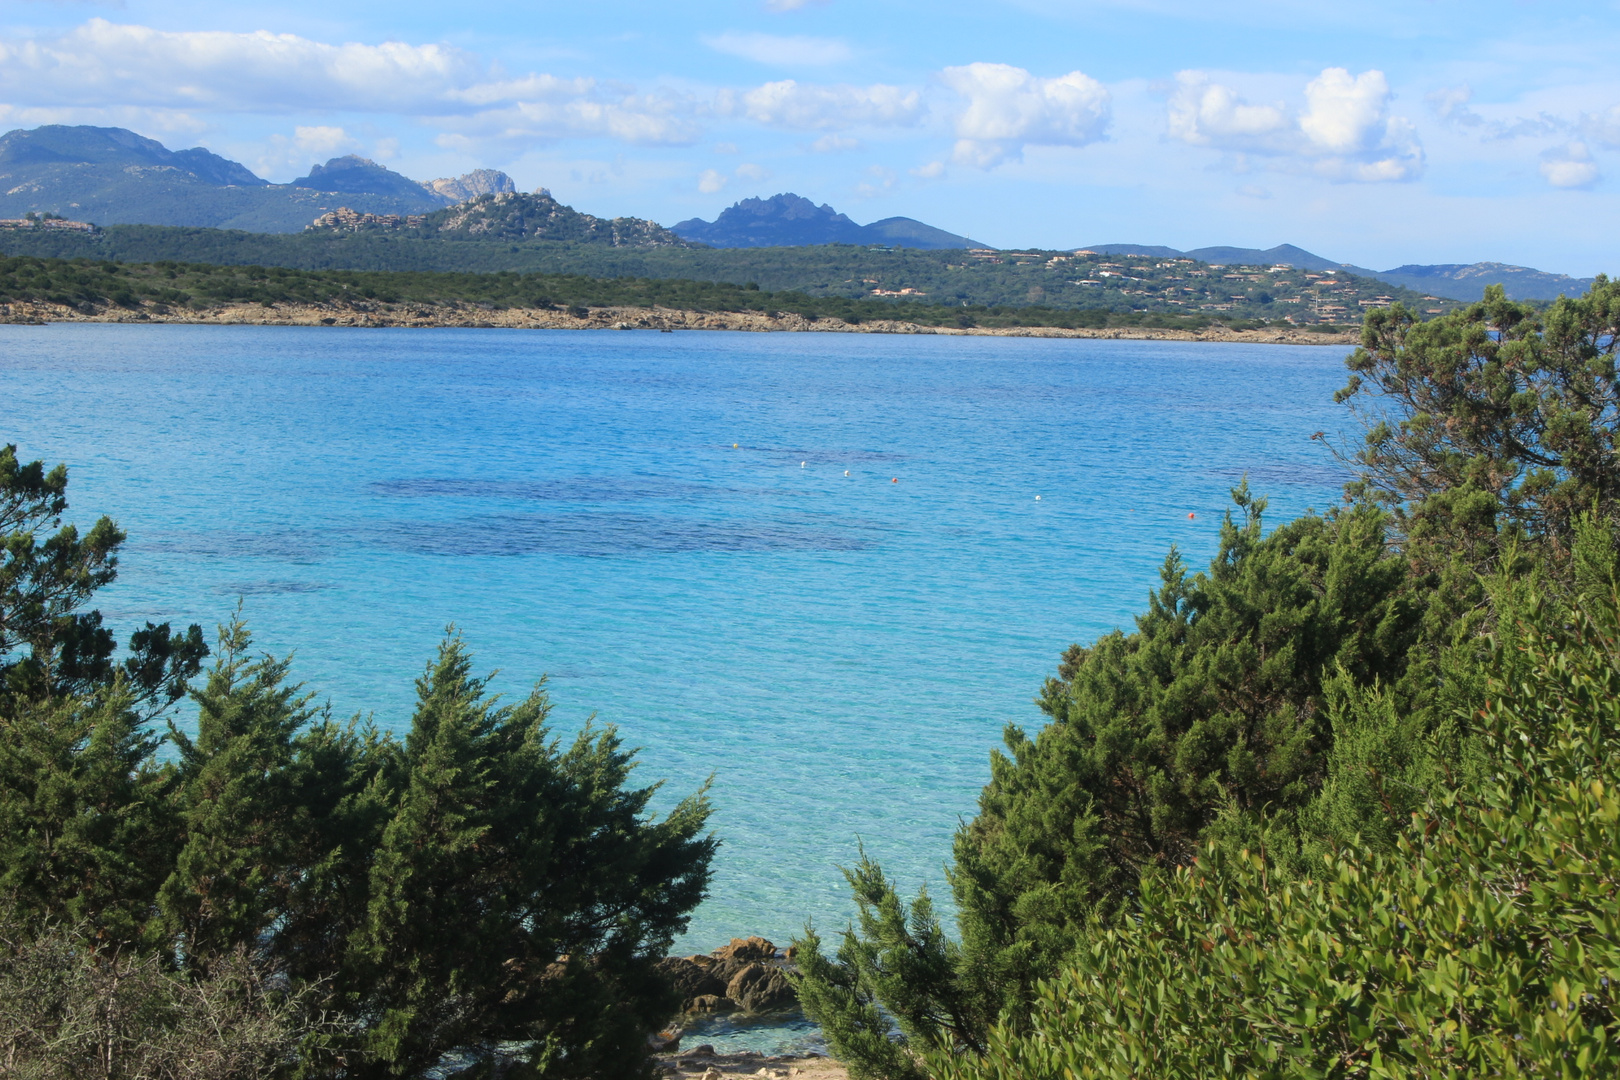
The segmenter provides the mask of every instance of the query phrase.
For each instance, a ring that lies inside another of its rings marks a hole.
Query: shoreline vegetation
[[[884,299],[810,295],[797,291],[766,291],[756,284],[664,278],[590,277],[577,274],[322,270],[171,262],[129,263],[0,256],[0,323],[35,323],[60,321],[212,323],[216,324],[528,328],[533,329],[678,329],[961,334],[1340,344],[1354,343],[1353,327],[1211,314],[1032,305],[942,304],[906,297]]]

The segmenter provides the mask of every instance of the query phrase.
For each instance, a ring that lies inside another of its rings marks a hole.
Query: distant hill
[[[1486,285],[1501,284],[1510,298],[1521,300],[1552,300],[1561,295],[1575,296],[1585,292],[1594,281],[1497,262],[1464,264],[1405,265],[1386,271],[1376,271],[1345,263],[1338,263],[1292,245],[1281,245],[1268,249],[1209,247],[1183,251],[1167,247],[1124,244],[1089,245],[1088,250],[1111,255],[1134,255],[1164,258],[1187,257],[1213,264],[1261,266],[1288,265],[1305,270],[1341,270],[1446,299],[1474,302],[1482,298]]]
[[[1451,298],[1473,300],[1481,299],[1486,284],[1503,284],[1508,295],[1515,299],[1552,300],[1561,295],[1575,296],[1587,291],[1595,280],[1541,271],[1531,268],[1493,262],[1470,264],[1405,265],[1377,274],[1380,279],[1422,292]]]
[[[693,246],[672,231],[650,221],[636,218],[602,219],[561,204],[545,188],[533,194],[506,192],[477,196],[465,202],[422,216],[379,215],[333,212],[319,218],[305,231],[370,234],[421,240],[476,241],[486,243],[566,242],[617,247]]]
[[[396,198],[416,205],[412,208],[425,210],[443,206],[448,199],[423,184],[358,155],[346,155],[313,167],[309,175],[292,181],[289,186],[333,193],[373,195]]]
[[[141,224],[226,228],[270,233],[299,231],[320,215],[341,206],[376,214],[428,213],[460,200],[459,189],[475,193],[512,185],[506,176],[485,169],[461,178],[419,183],[365,159],[351,156],[333,159],[290,184],[271,184],[242,165],[201,148],[171,151],[158,142],[122,128],[52,125],[0,135],[0,218],[19,218],[30,212],[55,214],[100,225]]]
[[[794,193],[780,193],[768,199],[747,198],[722,211],[713,223],[696,218],[677,223],[671,229],[685,239],[723,248],[752,247],[791,247],[830,244],[868,244],[925,249],[945,249],[983,247],[977,242],[905,217],[890,217],[863,227],[825,203],[820,206]]]

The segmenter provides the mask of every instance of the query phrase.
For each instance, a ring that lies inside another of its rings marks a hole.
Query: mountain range
[[[982,248],[986,245],[906,217],[891,217],[862,226],[826,204],[817,207],[811,200],[792,193],[780,193],[768,199],[747,198],[722,211],[713,223],[695,218],[674,224],[672,231],[685,239],[723,248],[801,246],[837,243],[937,249]]]
[[[745,199],[721,212],[713,222],[692,218],[667,229],[643,218],[600,219],[560,204],[545,191],[520,196],[509,176],[484,168],[456,178],[417,181],[357,155],[334,158],[287,184],[271,184],[242,165],[199,147],[177,151],[123,128],[51,125],[0,135],[0,219],[47,213],[100,225],[137,224],[230,229],[261,233],[300,233],[319,217],[328,230],[397,232],[414,239],[556,240],[616,247],[703,245],[719,248],[801,247],[834,244],[941,250],[989,246],[903,216],[860,225],[832,208],[792,193]],[[1548,300],[1585,291],[1593,281],[1501,263],[1409,264],[1382,271],[1339,263],[1288,244],[1272,248],[1207,247],[1186,251],[1160,246],[1101,244],[1088,248],[1096,253],[1194,259],[1226,265],[1289,265],[1305,270],[1339,270],[1454,300],[1478,300],[1487,284],[1501,283],[1515,299]]]
[[[102,224],[145,224],[224,228],[263,232],[300,231],[316,217],[341,206],[376,214],[429,213],[478,194],[515,191],[512,181],[502,173],[482,169],[462,177],[418,182],[356,155],[335,158],[288,184],[271,184],[242,165],[201,148],[171,151],[158,142],[121,128],[52,125],[0,135],[0,218],[18,218],[32,211]]]

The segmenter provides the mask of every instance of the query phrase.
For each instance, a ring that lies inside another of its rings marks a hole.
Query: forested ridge
[[[835,318],[853,324],[876,320],[903,320],[925,326],[1102,328],[1135,327],[1192,330],[1219,323],[1241,329],[1262,326],[1263,322],[1214,318],[1210,316],[1111,311],[1104,309],[1063,310],[1040,306],[946,306],[915,300],[854,299],[762,290],[755,284],[656,278],[594,278],[571,274],[467,273],[399,271],[295,270],[282,267],[232,266],[162,262],[148,264],[0,257],[0,306],[20,301],[49,302],[94,315],[118,308],[135,315],[209,310],[225,305],[323,305],[370,310],[374,305],[404,305],[430,308],[545,309],[583,313],[592,308],[627,307],[801,315],[809,319]]]
[[[498,273],[715,282],[824,299],[967,307],[1049,308],[1054,311],[1103,311],[1113,315],[1358,324],[1366,307],[1400,302],[1426,315],[1452,310],[1458,303],[1341,270],[1328,273],[1278,266],[1213,265],[1190,259],[1041,250],[1007,251],[930,250],[842,244],[795,247],[714,249],[697,246],[607,244],[522,238],[490,240],[487,233],[418,235],[408,229],[317,230],[291,235],[158,226],[111,226],[92,234],[64,230],[24,229],[0,232],[0,251],[7,255],[138,263],[171,262],[327,271]]]

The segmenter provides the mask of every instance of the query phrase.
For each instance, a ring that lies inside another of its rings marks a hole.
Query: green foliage
[[[471,220],[508,233],[497,240],[447,224],[460,218],[461,207],[434,214],[441,226],[431,236],[412,228],[278,235],[195,228],[114,225],[94,235],[57,230],[22,230],[0,235],[0,248],[9,256],[67,259],[84,266],[113,260],[128,266],[165,262],[322,271],[533,276],[611,280],[685,282],[690,286],[759,284],[761,291],[789,297],[778,308],[812,314],[793,305],[811,300],[860,302],[878,312],[938,310],[941,320],[928,325],[954,325],[956,316],[1044,310],[1047,319],[1082,312],[1156,320],[1146,325],[1176,327],[1226,322],[1240,328],[1288,320],[1339,333],[1360,313],[1360,303],[1387,304],[1390,296],[1428,314],[1458,307],[1455,301],[1434,300],[1376,279],[1254,267],[1212,267],[1192,261],[1035,251],[977,255],[959,250],[928,250],[850,245],[731,249],[583,241],[585,234],[562,222],[561,239],[534,239],[523,216],[514,222]],[[591,219],[590,233],[634,239],[650,222]],[[1004,325],[1068,325],[1062,322],[1031,321]]]
[[[1006,755],[994,754],[977,816],[958,831],[950,880],[958,908],[959,946],[937,932],[904,933],[906,922],[932,922],[924,900],[907,909],[869,863],[850,876],[862,914],[862,931],[845,935],[846,979],[894,1014],[912,1045],[972,1048],[998,1014],[1025,1009],[1037,981],[1055,971],[1087,928],[1131,905],[1142,873],[1183,864],[1213,835],[1265,836],[1295,852],[1303,847],[1298,818],[1313,802],[1322,783],[1336,697],[1397,681],[1418,619],[1401,560],[1385,549],[1380,512],[1351,509],[1333,518],[1303,517],[1262,536],[1263,504],[1242,488],[1233,493],[1245,521],[1224,521],[1220,551],[1205,574],[1189,575],[1175,552],[1165,563],[1162,585],[1131,635],[1116,632],[1067,655],[1062,679],[1048,681],[1040,703],[1055,721],[1033,738],[1009,727]]]
[[[226,304],[307,304],[366,311],[393,306],[485,310],[524,308],[568,310],[583,318],[592,307],[660,307],[684,310],[797,314],[809,319],[838,318],[853,324],[876,319],[901,319],[929,326],[1102,328],[1124,326],[1193,330],[1211,324],[1208,317],[1100,308],[1069,310],[1040,306],[979,304],[956,306],[797,292],[770,292],[731,283],[648,277],[591,278],[576,274],[310,270],[169,263],[147,264],[0,258],[0,304],[26,300],[62,304],[87,313],[103,312],[109,305],[162,314],[176,308],[206,309]]]
[[[950,1080],[1028,1077],[1308,1077],[1597,1076],[1620,1070],[1614,981],[1620,977],[1620,850],[1614,843],[1620,810],[1620,622],[1613,595],[1592,616],[1577,614],[1572,628],[1545,607],[1533,614],[1517,645],[1523,656],[1500,656],[1481,723],[1495,771],[1478,789],[1437,794],[1404,830],[1392,854],[1355,842],[1321,860],[1311,877],[1279,881],[1266,856],[1210,847],[1196,864],[1144,880],[1134,917],[1085,941],[1065,974],[1042,987],[1028,1024],[998,1024],[983,1056],[928,1055],[932,1074]]]
[[[1616,286],[1601,278],[1587,296],[1537,313],[1494,292],[1466,311],[1422,324],[1405,309],[1371,313],[1342,395],[1370,418],[1346,508],[1260,533],[1257,506],[1245,528],[1228,521],[1210,573],[1189,579],[1174,553],[1136,631],[1071,648],[1039,701],[1054,721],[1033,738],[1011,728],[974,818],[959,831],[950,873],[961,941],[905,933],[907,908],[869,864],[850,876],[863,917],[834,959],[816,953],[803,993],[837,1048],[875,1076],[908,1076],[920,1066],[949,1077],[1583,1075],[1612,1055],[1608,993],[1613,919],[1613,777],[1617,554],[1615,334]],[[878,1051],[848,1035],[865,1014],[901,1020],[908,1010],[926,1023],[901,1024],[899,1048]],[[884,978],[907,948],[920,980],[900,994]]]
[[[653,969],[704,894],[716,841],[704,833],[710,808],[701,790],[660,818],[648,812],[656,788],[631,785],[633,759],[613,730],[588,727],[566,746],[549,735],[544,682],[518,704],[498,705],[457,637],[449,637],[417,686],[419,704],[403,743],[355,720],[338,724],[289,678],[290,661],[256,654],[240,618],[221,628],[219,652],[203,686],[190,692],[198,716],[194,735],[170,724],[166,741],[152,727],[207,652],[152,626],[137,634],[130,660],[113,665],[110,634],[68,679],[62,627],[100,629],[100,616],[80,610],[98,585],[110,580],[121,535],[105,518],[85,541],[66,525],[41,544],[34,535],[66,511],[66,471],[18,465],[10,448],[0,458],[0,521],[8,525],[1,668],[10,678],[0,705],[0,899],[17,917],[16,957],[69,955],[60,1003],[27,1014],[10,1037],[33,1076],[66,1075],[78,1045],[78,1009],[114,1007],[123,984],[154,1017],[153,1045],[196,1043],[191,1025],[204,1004],[235,1001],[242,1022],[298,1044],[229,1058],[173,1076],[413,1077],[452,1062],[475,1071],[522,1046],[525,1075],[570,1078],[642,1077],[648,1069],[646,1036],[676,1008],[668,982]],[[11,988],[0,956],[0,999]],[[58,938],[54,926],[83,928]]]
[[[1390,505],[1400,530],[1418,554],[1427,546],[1453,550],[1461,540],[1492,564],[1506,544],[1530,540],[1557,556],[1568,552],[1577,515],[1590,511],[1612,527],[1620,521],[1620,450],[1615,443],[1620,401],[1615,362],[1620,330],[1620,285],[1601,276],[1585,296],[1557,301],[1541,315],[1528,305],[1508,301],[1500,287],[1488,289],[1484,301],[1425,324],[1401,307],[1368,314],[1361,348],[1351,357],[1352,380],[1338,396],[1367,417],[1367,436],[1355,459],[1364,474],[1350,492]]]

